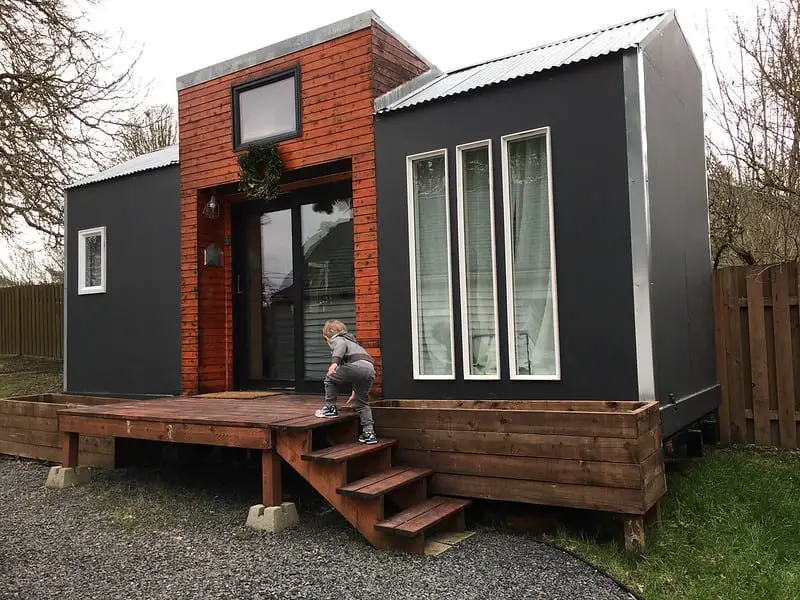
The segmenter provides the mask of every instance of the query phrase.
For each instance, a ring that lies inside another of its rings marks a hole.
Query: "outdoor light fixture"
[[[211,194],[210,198],[203,209],[203,215],[210,219],[217,219],[219,216],[219,206],[216,195],[216,191],[214,189]]]

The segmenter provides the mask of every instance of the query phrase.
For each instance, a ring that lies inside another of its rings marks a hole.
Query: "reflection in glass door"
[[[235,345],[240,383],[259,387],[270,386],[318,389],[330,360],[330,351],[322,337],[322,327],[327,319],[340,319],[353,331],[355,326],[355,303],[352,202],[348,192],[331,190],[294,195],[278,205],[261,205],[270,210],[263,213],[256,204],[242,208],[238,222],[239,250],[236,267],[242,282],[237,282],[237,334]]]
[[[305,268],[303,302],[304,379],[311,381],[322,381],[330,361],[330,352],[322,337],[322,329],[326,320],[334,318],[343,321],[350,331],[355,331],[355,305],[352,204],[349,198],[314,204],[308,204],[300,206],[302,247]]]
[[[247,330],[248,344],[248,380],[264,379],[289,382],[295,379],[295,347],[294,272],[292,245],[292,211],[287,209],[264,214],[250,214],[247,218],[248,262],[248,283],[247,287],[248,307]]]

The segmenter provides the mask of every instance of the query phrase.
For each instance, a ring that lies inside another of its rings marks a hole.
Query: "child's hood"
[[[342,332],[335,335],[331,338],[331,342],[334,339],[338,338],[342,338],[351,342],[356,343],[357,343],[357,341],[356,337],[352,334],[348,332]]]

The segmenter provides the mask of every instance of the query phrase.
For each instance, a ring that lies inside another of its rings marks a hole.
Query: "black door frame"
[[[286,192],[270,203],[259,199],[241,202],[233,205],[231,211],[232,257],[233,323],[234,383],[235,389],[288,389],[300,392],[319,392],[322,388],[322,381],[309,381],[304,378],[304,365],[305,347],[303,323],[305,311],[304,301],[305,267],[302,247],[301,206],[344,197],[352,199],[352,181],[348,180]],[[245,308],[250,283],[244,262],[247,256],[246,241],[244,233],[245,220],[248,215],[268,213],[291,209],[292,219],[292,266],[295,276],[291,291],[291,297],[294,304],[294,355],[295,381],[284,381],[265,379],[251,379],[248,375],[248,348],[245,342],[247,334],[247,312]]]

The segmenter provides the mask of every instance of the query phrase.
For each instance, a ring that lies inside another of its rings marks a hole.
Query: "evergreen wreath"
[[[269,201],[273,200],[278,196],[279,188],[279,182],[282,176],[284,167],[276,146],[272,144],[263,144],[252,147],[238,158],[239,170],[239,190],[245,193],[248,198],[257,198]]]

